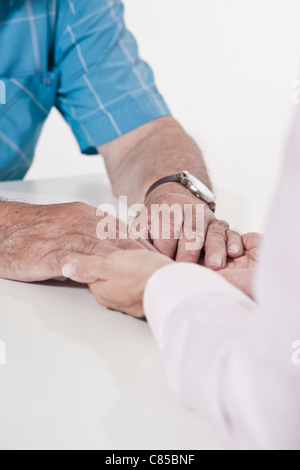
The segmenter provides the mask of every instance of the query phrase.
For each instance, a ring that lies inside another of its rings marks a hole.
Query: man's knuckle
[[[216,251],[224,250],[226,245],[226,237],[221,233],[220,235],[214,236],[208,236],[205,241],[204,246],[206,251]]]
[[[127,239],[118,239],[113,241],[113,245],[117,248],[124,250],[127,250],[138,249],[142,248],[142,245],[141,245],[136,241],[129,238]]]
[[[223,227],[221,228],[226,231],[229,229],[229,225],[228,222],[227,222],[223,220],[218,220],[214,223],[217,225],[221,227]]]
[[[242,238],[240,234],[236,231],[230,231],[230,236],[234,238],[239,239],[241,240]]]
[[[100,248],[100,251],[103,245],[102,243],[95,239],[82,237],[82,239],[83,249],[89,253],[90,254],[95,254],[97,251],[98,253]]]
[[[47,256],[47,265],[51,272],[54,272],[66,262],[68,252],[63,250],[57,250],[50,252]]]
[[[65,249],[70,250],[76,251],[84,253],[92,254],[94,249],[96,249],[97,243],[99,243],[99,241],[90,237],[82,235],[76,233],[76,234],[67,235],[63,237],[62,243]]]
[[[220,228],[218,227],[214,227],[213,229],[212,227],[208,233],[207,240],[210,241],[216,241],[216,240],[221,238],[225,240],[226,234],[226,232]]]
[[[212,222],[209,227],[209,231],[210,235],[217,237],[221,237],[224,238],[229,228],[229,224],[227,222],[223,221],[215,220],[217,221]]]

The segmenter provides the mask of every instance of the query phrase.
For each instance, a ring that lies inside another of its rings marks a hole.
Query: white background
[[[300,77],[298,70],[300,55],[299,28],[300,0],[125,0],[127,24],[138,39],[142,56],[153,66],[159,88],[166,99],[174,115],[197,141],[203,150],[219,199],[219,214],[223,217],[230,217],[233,225],[243,230],[263,230],[267,212],[279,175],[293,109],[292,100],[292,83]],[[33,166],[27,175],[27,179],[84,174],[105,171],[101,157],[82,157],[71,132],[54,109],[46,124],[38,146]]]

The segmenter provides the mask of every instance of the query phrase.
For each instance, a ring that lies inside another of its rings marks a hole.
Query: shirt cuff
[[[187,263],[174,263],[166,266],[155,272],[148,282],[145,290],[144,299],[144,311],[151,329],[159,344],[163,346],[164,341],[163,336],[164,328],[169,316],[178,305],[186,305],[186,310],[191,300],[196,297],[199,299],[212,302],[216,295],[219,297],[223,294],[227,296],[231,296],[233,301],[238,300],[240,306],[244,306],[247,311],[253,311],[254,302],[239,290],[232,285],[217,273],[209,269],[195,264]]]
[[[88,119],[81,120],[79,117],[77,121],[70,124],[83,154],[92,155],[98,154],[97,147],[105,144],[143,125],[162,117],[171,115],[170,111],[162,97],[154,87],[151,92],[135,93],[123,99],[108,107],[105,114],[101,109]]]

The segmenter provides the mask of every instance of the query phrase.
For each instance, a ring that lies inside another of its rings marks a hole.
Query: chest
[[[56,16],[56,0],[6,0],[1,2],[0,7],[0,75],[9,78],[14,78],[47,71],[51,64],[51,49],[53,44]]]

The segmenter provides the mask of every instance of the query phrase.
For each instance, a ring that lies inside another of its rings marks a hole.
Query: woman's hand
[[[165,265],[175,262],[163,255],[144,250],[121,251],[121,250],[104,257],[94,256],[77,256],[74,260],[72,264],[67,264],[63,269],[63,275],[77,282],[88,284],[97,301],[103,306],[117,311],[121,311],[137,318],[144,318],[143,305],[143,298],[146,285],[152,274]]]
[[[124,251],[120,250],[104,257],[98,256],[88,256],[78,255],[71,264],[64,265],[63,275],[77,282],[88,284],[92,292],[100,304],[108,308],[126,313],[138,318],[144,317],[143,306],[144,292],[149,279],[157,270],[166,265],[174,263],[171,259],[163,255],[143,250]],[[255,233],[250,233],[243,236],[244,253],[242,257],[232,260],[228,260],[226,268],[217,272],[232,284],[250,296],[252,296],[252,288],[261,236]]]
[[[236,287],[243,291],[244,293],[253,298],[253,286],[260,247],[262,239],[262,235],[255,233],[249,233],[242,236],[244,248],[244,254],[242,257],[234,259],[228,259],[227,264],[225,269],[219,271],[217,272],[221,275]]]

